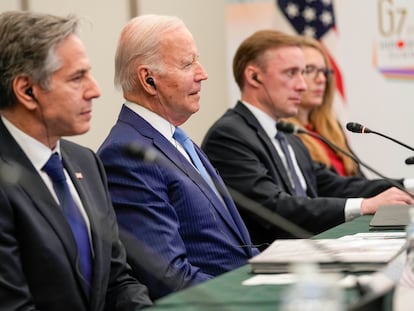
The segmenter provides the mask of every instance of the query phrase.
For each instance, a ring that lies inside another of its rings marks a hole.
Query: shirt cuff
[[[348,199],[347,199],[344,210],[345,217],[345,221],[350,221],[360,216],[361,216],[361,206],[363,199],[361,198],[350,198]]]
[[[403,184],[404,188],[411,192],[414,192],[414,178],[406,178],[403,180]]]

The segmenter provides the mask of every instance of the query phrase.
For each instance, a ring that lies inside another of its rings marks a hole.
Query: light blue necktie
[[[65,216],[70,226],[76,242],[80,266],[80,270],[90,290],[90,286],[92,271],[92,257],[88,232],[87,229],[86,224],[70,192],[64,171],[62,163],[59,157],[58,153],[53,153],[42,169],[47,173],[53,183],[53,187],[57,196]]]
[[[298,196],[307,197],[306,193],[301,184],[293,163],[293,161],[288,148],[288,143],[286,137],[282,132],[278,131],[275,137],[279,142],[281,148],[285,156],[289,172],[293,182],[293,186],[295,191],[295,194]]]
[[[192,162],[199,172],[200,174],[215,192],[218,196],[218,192],[210,176],[206,170],[199,157],[190,138],[187,135],[181,128],[177,127],[173,135],[173,138],[179,142],[182,146],[189,156]]]

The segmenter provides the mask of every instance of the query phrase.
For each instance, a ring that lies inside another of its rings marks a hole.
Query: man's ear
[[[14,94],[15,94],[17,101],[21,103],[31,110],[36,108],[37,104],[37,101],[34,92],[34,88],[31,79],[28,77],[23,75],[21,76],[17,76],[13,81],[12,85]]]
[[[259,77],[259,71],[256,67],[252,66],[248,66],[245,71],[245,81],[246,81],[251,84],[262,84],[262,82]]]
[[[143,89],[152,95],[156,95],[156,87],[155,80],[152,76],[152,71],[151,71],[145,66],[140,66],[137,70],[137,79],[141,85]]]

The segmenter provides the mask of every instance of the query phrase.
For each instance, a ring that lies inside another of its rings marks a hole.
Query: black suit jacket
[[[204,139],[202,147],[211,161],[217,168],[228,186],[238,191],[267,208],[313,233],[318,233],[344,222],[344,209],[347,197],[367,197],[375,195],[391,186],[385,181],[369,181],[363,178],[345,178],[337,175],[322,165],[313,162],[305,146],[295,135],[287,134],[289,142],[293,148],[300,168],[306,180],[308,197],[302,198],[293,196],[293,190],[290,184],[283,164],[272,142],[255,117],[246,106],[239,102],[233,109],[229,109],[210,129]],[[266,242],[270,244],[275,238],[292,237],[291,233],[285,232],[252,214],[241,209],[240,211],[250,232],[253,243],[257,244]]]
[[[107,190],[106,177],[100,162],[92,151],[68,141],[61,140],[61,151],[64,164],[79,194],[89,218],[93,245],[94,260],[93,273],[90,297],[87,293],[76,266],[76,245],[70,227],[47,187],[27,157],[0,120],[0,300],[1,308],[7,310],[57,310],[61,311],[100,310],[136,310],[151,304],[147,295],[146,287],[140,284],[128,274],[130,269],[126,264],[125,250],[119,240],[116,220]]]

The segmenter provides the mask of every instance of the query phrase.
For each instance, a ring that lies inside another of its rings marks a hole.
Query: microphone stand
[[[350,122],[346,124],[346,128],[350,131],[356,133],[365,134],[372,133],[390,140],[402,146],[403,146],[412,151],[414,151],[414,148],[413,148],[398,140],[381,133],[376,131],[374,131],[358,123],[354,122]]]
[[[380,136],[390,140],[402,146],[403,146],[412,151],[414,151],[414,148],[411,147],[402,142],[395,139],[386,135],[375,131],[369,130],[370,131],[366,131],[366,133],[372,133]],[[410,157],[405,160],[405,164],[409,165],[414,164],[414,157]]]
[[[305,239],[309,238],[313,236],[313,234],[303,229],[291,221],[290,221],[276,213],[271,211],[255,201],[254,201],[232,188],[227,185],[227,189],[236,204],[244,210],[251,212],[275,226],[276,226],[291,234],[296,238],[301,239]]]
[[[299,127],[293,126],[291,132],[295,132],[299,134],[306,134],[318,139],[319,139],[331,148],[340,152],[351,158],[354,161],[388,182],[393,186],[408,194],[410,197],[414,198],[414,194],[413,194],[408,191],[401,185],[395,181],[385,176],[376,170],[365,163],[358,159],[353,155],[341,148],[324,137],[318,134],[311,132]],[[287,128],[279,127],[277,129],[288,132],[291,130]]]
[[[409,146],[406,144],[398,140],[381,133],[377,132],[365,127],[358,123],[354,122],[350,122],[346,124],[346,128],[351,132],[363,134],[372,133],[392,141],[414,152],[414,148]],[[410,157],[405,160],[406,165],[414,164],[414,157]]]
[[[403,146],[412,151],[414,151],[414,148],[413,148],[398,140],[381,133],[375,131],[369,130],[370,131],[365,131],[365,133],[372,133],[380,136],[390,140],[402,146]]]

